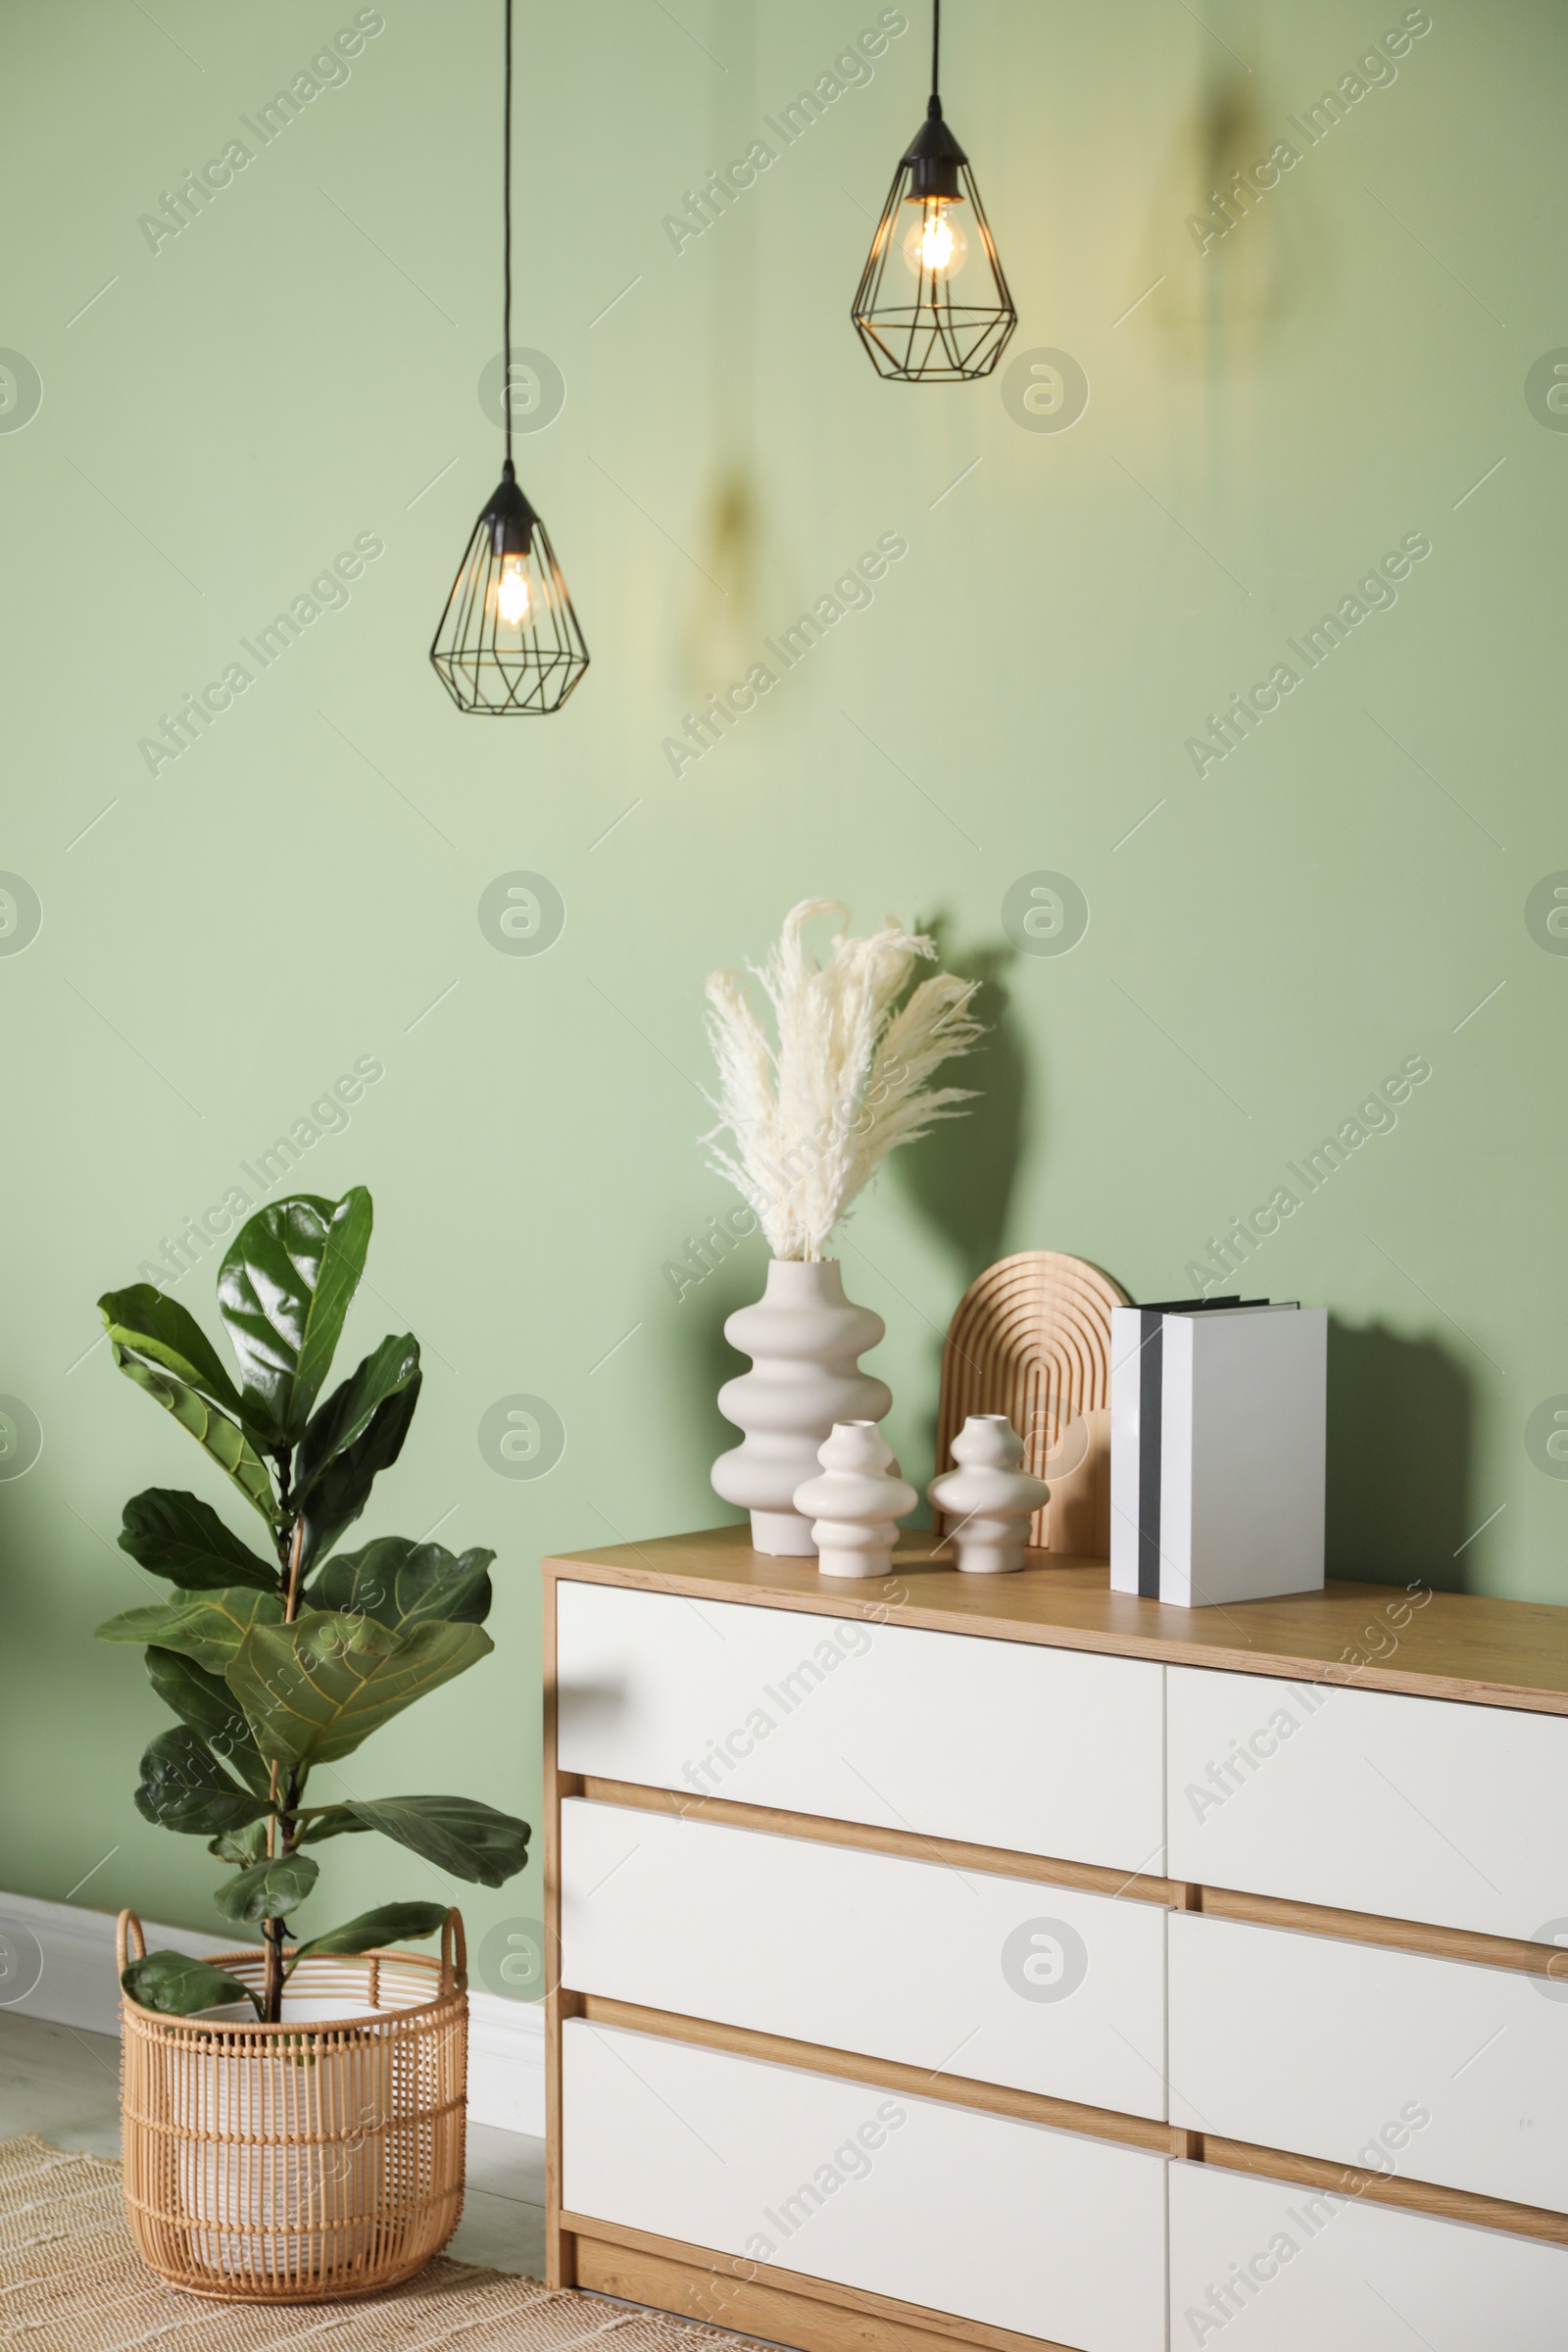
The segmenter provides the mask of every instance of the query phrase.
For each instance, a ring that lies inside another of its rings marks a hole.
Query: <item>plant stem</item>
[[[300,1794],[300,1776],[297,1771],[290,1773],[286,1789],[280,1793],[278,1762],[270,1762],[270,1795],[271,1807],[268,1822],[268,1853],[270,1860],[295,1851],[299,1834],[295,1814]],[[263,2022],[280,2024],[284,1975],[285,1921],[275,1917],[264,1923],[265,1962]],[[298,1614],[305,1523],[303,1513],[295,1515],[289,1535],[279,1545],[280,1566],[284,1585],[285,1624],[294,1622]],[[287,1455],[282,1456],[280,1482],[285,1508],[288,1489]]]
[[[305,1529],[305,1519],[302,1511],[294,1520],[289,1549],[285,1602],[285,1623],[293,1623],[297,1615],[300,1597],[301,1566]]]
[[[274,1858],[280,1849],[284,1857],[296,1851],[301,1834],[297,1814],[302,1792],[302,1774],[297,1768],[289,1774],[287,1785],[279,1800],[278,1767],[275,1761],[271,1764],[271,1797],[273,1809],[269,1821],[269,1858]],[[263,2022],[280,2024],[284,1977],[285,1921],[274,1917],[264,1924],[265,1961]]]
[[[266,1962],[263,2004],[263,2023],[280,2024],[283,1978],[283,1953],[284,1921],[280,1918],[267,1920],[264,1929]]]

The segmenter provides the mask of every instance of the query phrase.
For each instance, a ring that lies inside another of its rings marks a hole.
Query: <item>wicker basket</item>
[[[188,2292],[238,2302],[298,2303],[361,2296],[396,2285],[423,2268],[448,2243],[461,2216],[464,2187],[467,2021],[466,1952],[461,1916],[453,1909],[444,1924],[440,1958],[402,1951],[306,1958],[290,1977],[281,2025],[264,2025],[228,2009],[190,2018],[154,2013],[122,1994],[122,2188],[132,2239],[147,2267]],[[256,1947],[214,1957],[217,1964],[260,1991],[265,1958]],[[140,1924],[128,1910],[118,1921],[119,1967],[146,1950]]]

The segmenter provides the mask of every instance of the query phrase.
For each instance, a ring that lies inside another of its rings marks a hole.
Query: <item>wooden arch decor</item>
[[[943,1352],[937,1440],[939,1471],[950,1466],[952,1442],[970,1413],[1005,1413],[1025,1443],[1025,1467],[1053,1484],[1053,1497],[1031,1520],[1030,1544],[1070,1556],[1108,1557],[1109,1529],[1109,1419],[1112,1306],[1129,1302],[1118,1285],[1094,1265],[1069,1254],[1043,1250],[1018,1252],[992,1265],[970,1286],[953,1316]]]

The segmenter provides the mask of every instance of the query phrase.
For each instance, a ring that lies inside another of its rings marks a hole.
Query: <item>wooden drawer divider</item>
[[[925,1836],[589,1776],[558,1775],[558,1801],[573,1796],[630,1809],[639,1809],[1023,1880],[1243,1922],[1568,1981],[1568,1954],[1560,1947],[1217,1887]]]
[[[1155,2154],[1200,2162],[1334,2193],[1568,2245],[1568,2215],[1398,2176],[1383,2174],[1239,2141],[1137,2117],[889,2061],[571,1991],[560,1996],[564,2016],[867,2083],[916,2098],[932,2099],[1140,2148]]]

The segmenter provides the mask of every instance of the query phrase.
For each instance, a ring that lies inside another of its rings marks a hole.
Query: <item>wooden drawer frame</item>
[[[562,1794],[562,1930],[557,1972],[573,1990],[640,2009],[677,2013],[771,2036],[965,2076],[1070,2103],[1164,2122],[1169,2118],[1166,2046],[1168,1905],[976,1866],[973,1848],[893,1854],[830,1838],[782,1836],[776,1823],[685,1819],[634,1790],[633,1804]],[[1044,1911],[1083,1940],[1085,1981],[1068,2003],[1041,2008],[1017,1997],[997,1960],[1008,1933],[1040,1926]],[[942,1953],[941,1968],[906,1973],[910,1953]]]
[[[1390,1596],[1380,1588],[1341,1587],[1237,1611],[1185,1612],[1108,1594],[1105,1569],[1073,1564],[1051,1568],[1038,1553],[1020,1577],[967,1579],[930,1574],[937,1538],[915,1536],[901,1547],[888,1583],[854,1592],[825,1585],[807,1564],[757,1556],[731,1529],[544,1562],[545,1897],[548,1949],[560,1951],[560,1803],[567,1796],[655,1810],[1082,1889],[1129,1900],[1537,1975],[1554,1973],[1551,1947],[1118,1871],[558,1771],[556,1592],[558,1581],[585,1581],[834,1616],[851,1616],[1158,1660],[1568,1715],[1568,1611],[1429,1593],[1433,1620],[1413,1639],[1368,1659],[1356,1645],[1365,1620],[1380,1622]],[[560,1986],[552,1959],[547,1996],[547,2277],[552,2285],[575,2285],[818,2352],[940,2352],[957,2339],[1000,2352],[1058,2352],[1034,2339],[570,2213],[561,2203],[561,2027],[574,2015],[1004,2114],[1161,2153],[1568,2246],[1568,2216],[1002,2087],[596,1997]],[[1466,1669],[1479,1638],[1498,1679],[1481,1683]]]

